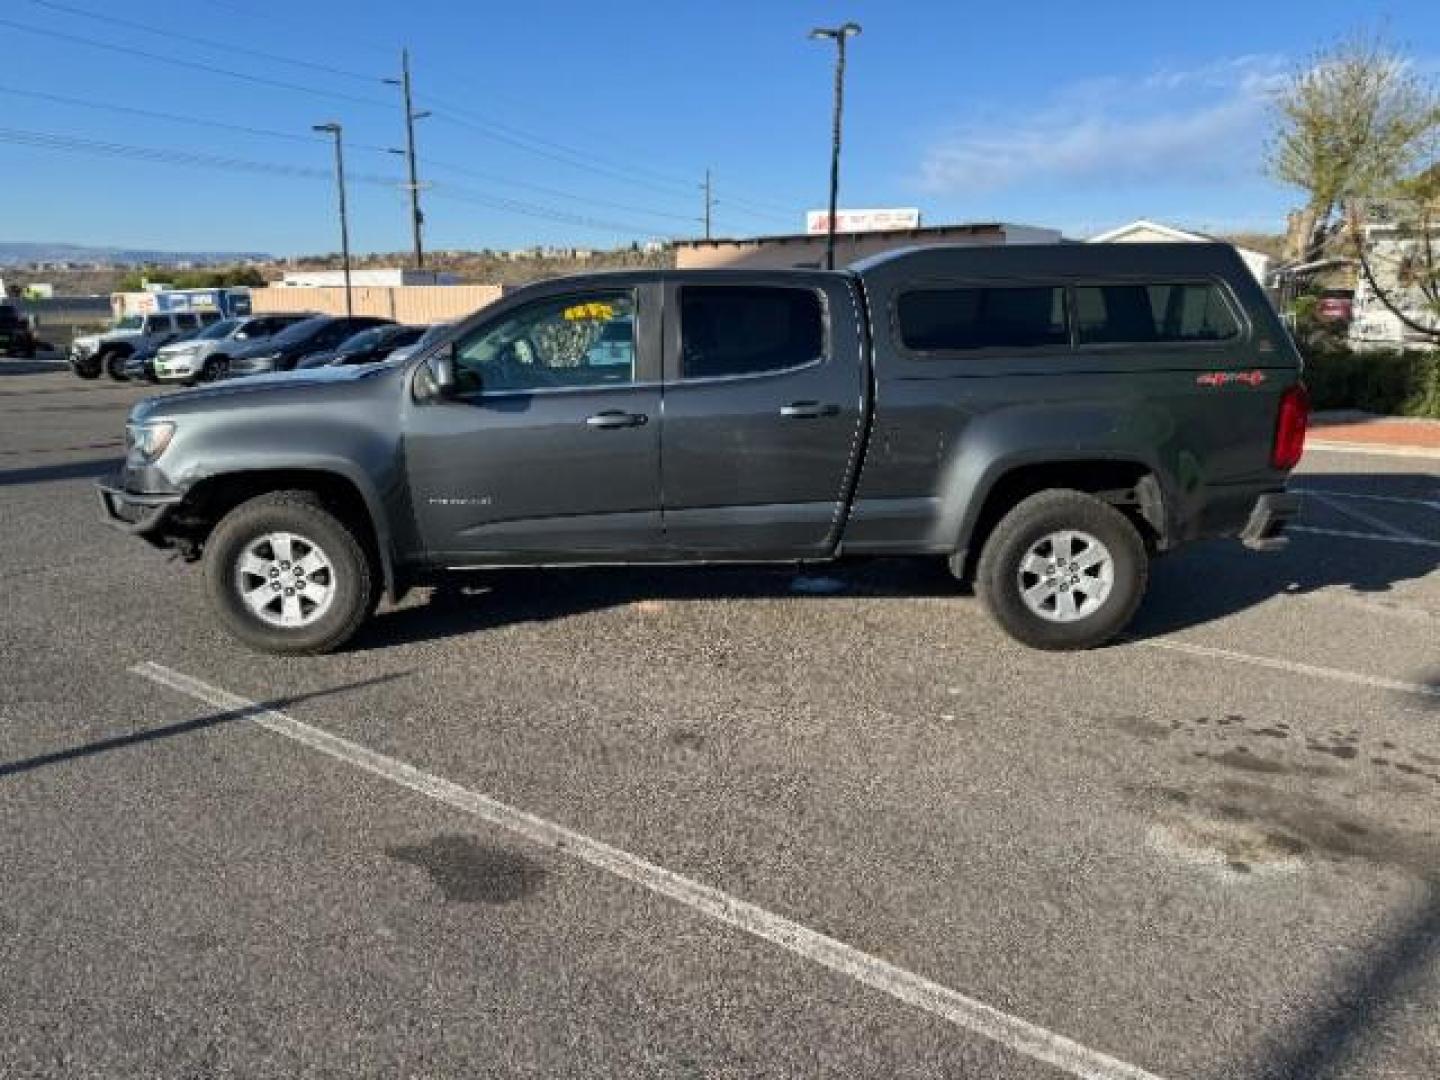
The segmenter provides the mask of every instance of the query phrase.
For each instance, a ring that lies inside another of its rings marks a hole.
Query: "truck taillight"
[[[1280,400],[1276,428],[1271,457],[1271,466],[1278,470],[1291,470],[1298,464],[1303,454],[1310,408],[1309,395],[1303,383],[1297,383],[1285,391]]]

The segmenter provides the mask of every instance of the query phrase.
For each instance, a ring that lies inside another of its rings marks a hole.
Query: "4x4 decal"
[[[1221,387],[1233,383],[1239,383],[1252,387],[1256,387],[1266,382],[1266,375],[1261,369],[1245,372],[1233,372],[1225,371],[1204,373],[1198,376],[1196,380],[1197,385],[1204,387]]]

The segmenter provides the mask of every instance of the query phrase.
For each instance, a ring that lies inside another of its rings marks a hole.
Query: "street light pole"
[[[345,293],[346,317],[353,317],[353,310],[350,257],[343,152],[342,125],[336,121],[312,126],[314,131],[333,135],[334,139],[339,212],[341,235],[342,262]]]
[[[834,95],[832,141],[829,190],[826,254],[826,269],[834,270],[834,263],[840,156],[841,150],[844,80],[847,38],[861,33],[861,26],[854,22],[847,22],[838,27],[812,29],[810,38],[821,40],[829,39],[836,43],[837,50],[834,80]]]

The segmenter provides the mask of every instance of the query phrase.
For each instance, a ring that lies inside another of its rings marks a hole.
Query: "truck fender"
[[[358,494],[363,505],[375,542],[375,548],[380,564],[386,595],[393,600],[398,599],[400,592],[395,566],[394,542],[383,498],[368,475],[351,461],[326,455],[287,456],[283,466],[266,467],[260,464],[200,472],[184,476],[181,486],[188,492],[200,486],[245,479],[261,483],[267,474],[275,476],[278,485],[303,484],[306,477],[332,477],[343,481]]]
[[[1005,480],[1023,470],[1036,470],[1036,477],[1045,477],[1044,467],[1054,467],[1052,486],[1099,491],[1115,487],[1112,476],[1142,474],[1124,486],[1134,486],[1139,511],[1154,528],[1162,548],[1174,534],[1175,490],[1155,449],[1164,441],[1164,419],[1156,410],[1149,416],[1124,408],[1087,403],[1041,404],[999,410],[973,417],[950,448],[941,471],[940,536],[954,537],[954,552],[964,554],[971,546],[977,529],[994,523],[981,520],[991,497]]]

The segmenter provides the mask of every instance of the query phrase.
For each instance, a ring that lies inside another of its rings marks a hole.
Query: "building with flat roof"
[[[991,245],[1055,243],[1064,239],[1059,230],[1000,222],[962,224],[857,232],[838,232],[835,238],[836,267],[888,251],[919,246],[950,245]],[[679,240],[674,242],[675,264],[678,269],[696,269],[730,267],[771,268],[818,268],[824,265],[827,238],[823,232],[817,234],[801,233],[740,238]]]
[[[459,282],[458,274],[403,268],[375,268],[371,269],[353,269],[351,275],[351,287],[362,287],[391,288],[405,286],[420,286],[451,285]],[[343,288],[345,281],[344,270],[303,270],[286,272],[278,287],[311,288]]]

